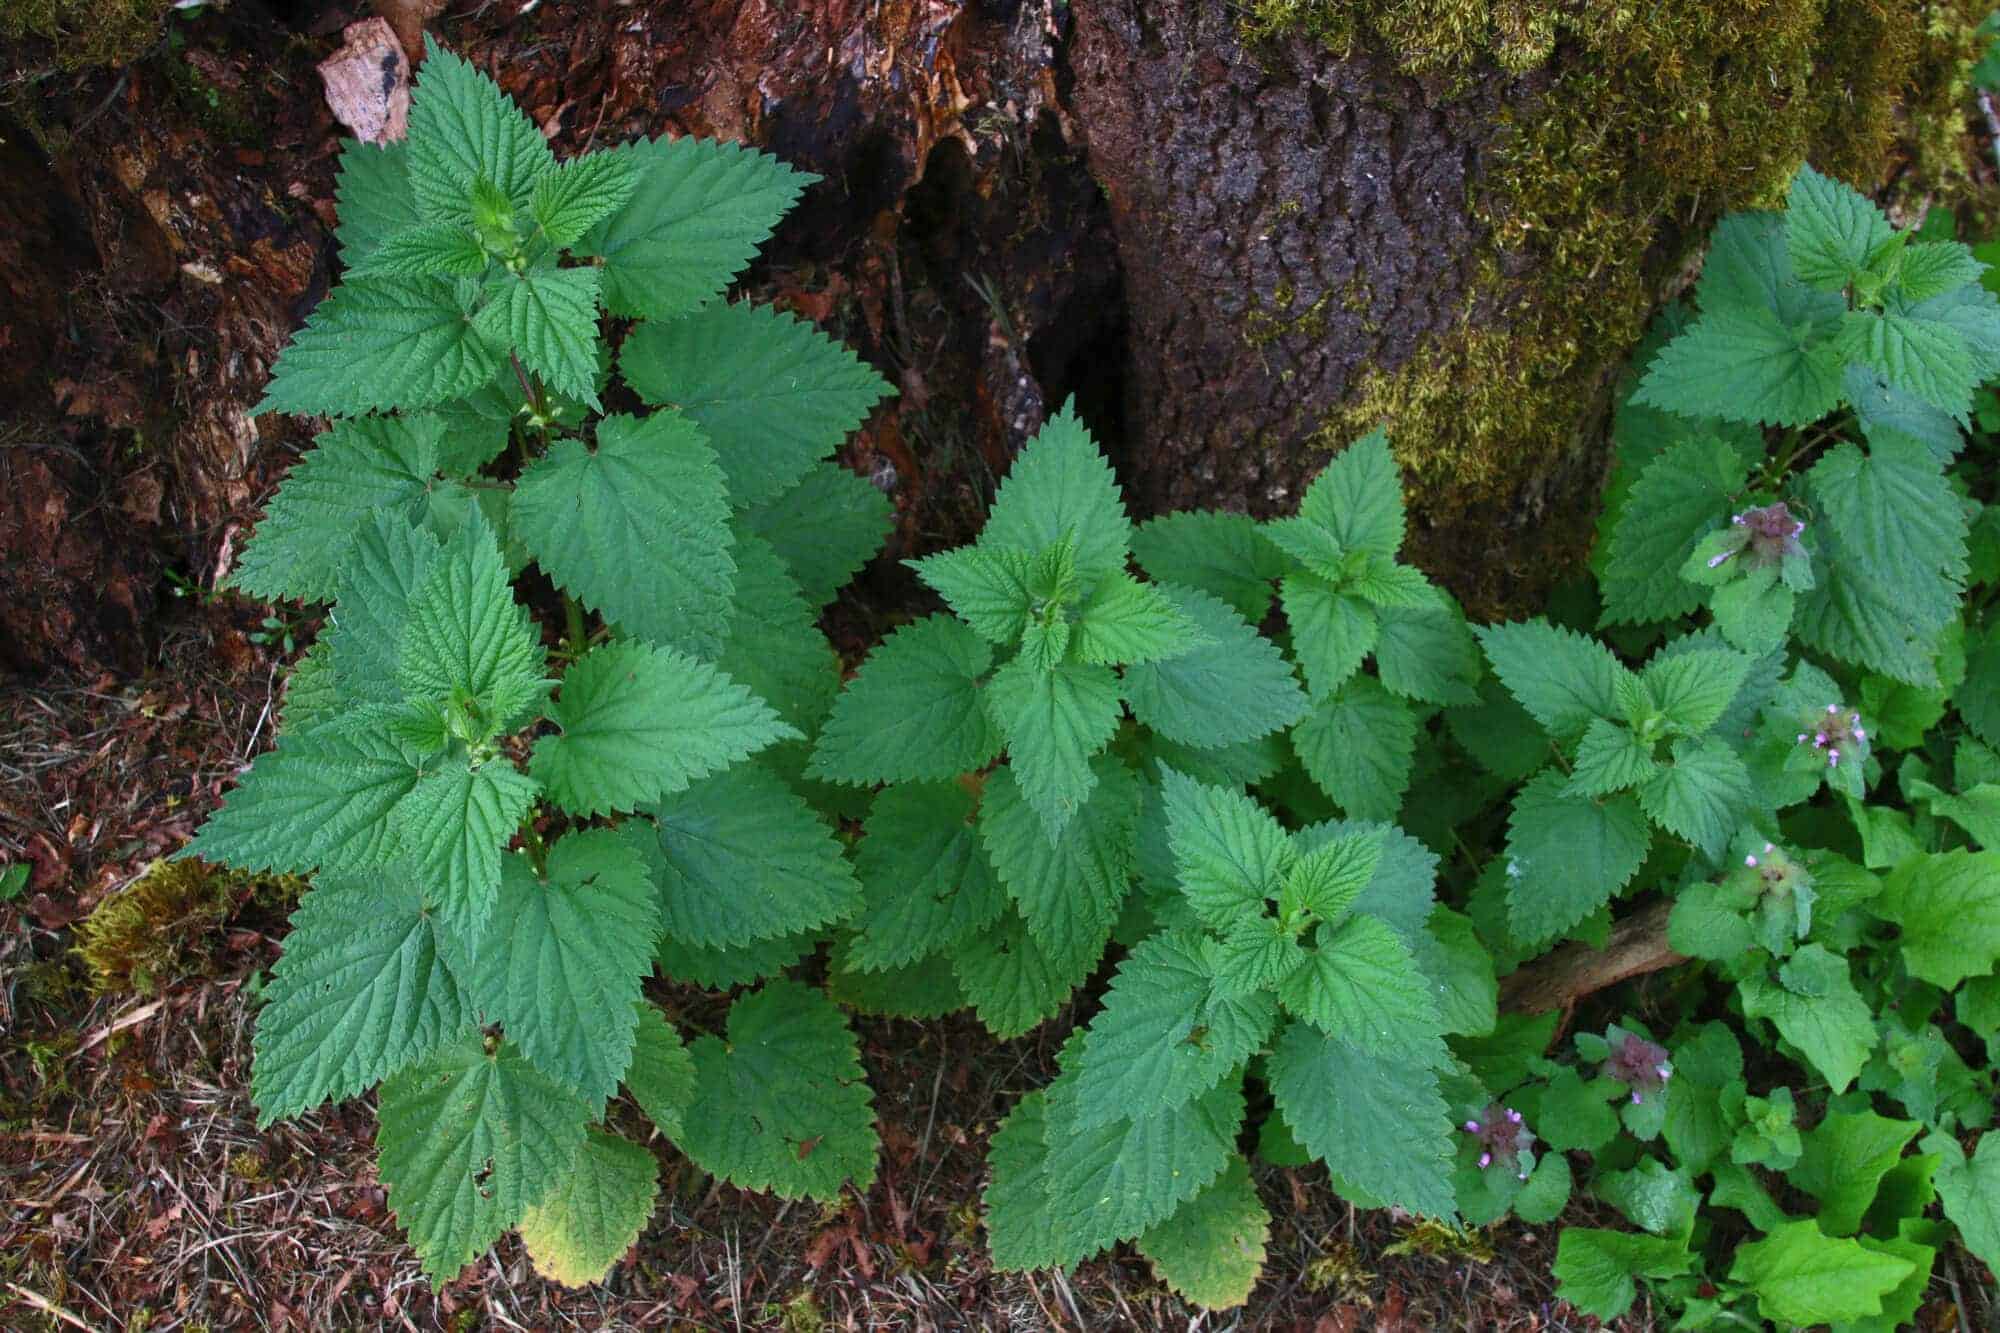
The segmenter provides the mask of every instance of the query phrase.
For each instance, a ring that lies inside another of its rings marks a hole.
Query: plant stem
[[[547,850],[542,838],[535,826],[535,819],[539,809],[532,806],[523,820],[520,829],[531,863],[538,877],[545,873]]]
[[[564,603],[566,622],[565,646],[573,657],[581,657],[588,647],[583,605],[575,598],[565,592]]]

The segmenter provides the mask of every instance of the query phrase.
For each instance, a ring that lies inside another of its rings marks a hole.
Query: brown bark
[[[1624,981],[1689,961],[1667,943],[1667,927],[1671,904],[1663,901],[1616,923],[1605,946],[1600,950],[1578,943],[1568,944],[1502,980],[1500,1000],[1502,1011],[1532,1014],[1561,1010],[1565,1015],[1581,998]]]

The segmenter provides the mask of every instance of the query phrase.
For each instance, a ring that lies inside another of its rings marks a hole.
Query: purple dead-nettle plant
[[[1609,1054],[1602,1067],[1602,1074],[1629,1086],[1631,1103],[1635,1105],[1664,1090],[1672,1074],[1668,1051],[1663,1046],[1627,1032],[1622,1039],[1611,1041]]]
[[[1712,570],[1740,555],[1747,564],[1758,567],[1779,566],[1788,558],[1801,558],[1806,554],[1798,539],[1805,527],[1804,522],[1794,517],[1785,502],[1779,501],[1767,506],[1745,510],[1732,516],[1731,545],[1709,559],[1708,565]]]
[[[1857,711],[1846,709],[1836,702],[1827,704],[1823,713],[1815,714],[1806,721],[1808,729],[1797,734],[1797,744],[1822,752],[1829,768],[1838,768],[1845,754],[1851,762],[1858,757],[1860,747],[1867,739],[1868,734]]]
[[[1477,1164],[1482,1170],[1498,1165],[1515,1172],[1519,1179],[1527,1179],[1531,1165],[1523,1160],[1537,1138],[1525,1125],[1520,1112],[1495,1102],[1488,1105],[1479,1118],[1465,1121],[1461,1128],[1479,1143],[1482,1150]]]

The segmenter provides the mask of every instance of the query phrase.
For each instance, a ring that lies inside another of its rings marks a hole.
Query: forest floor
[[[1466,1240],[1339,1203],[1320,1169],[1258,1169],[1258,1184],[1275,1218],[1265,1276],[1246,1310],[1205,1315],[1182,1304],[1128,1250],[1068,1274],[995,1274],[985,1260],[978,1204],[986,1139],[1013,1099],[1048,1080],[1069,1012],[1020,1041],[995,1042],[969,1020],[858,1022],[880,1119],[882,1168],[873,1188],[827,1207],[782,1203],[713,1181],[659,1140],[663,1202],[639,1243],[603,1288],[574,1292],[537,1277],[514,1237],[434,1294],[392,1222],[373,1168],[371,1108],[356,1101],[260,1130],[247,1091],[255,994],[282,941],[286,887],[245,883],[156,908],[132,936],[102,936],[97,961],[139,977],[101,991],[79,949],[91,911],[184,841],[238,768],[268,740],[280,675],[278,654],[244,638],[258,611],[221,603],[184,606],[150,672],[0,692],[0,843],[25,850],[33,879],[0,913],[0,1323],[6,1330],[559,1329],[1042,1329],[1563,1330],[1601,1327],[1552,1298],[1555,1230],[1505,1226]],[[717,997],[682,987],[654,994],[674,1016],[700,1027],[721,1013]],[[1640,1313],[1618,1327],[1652,1327]]]

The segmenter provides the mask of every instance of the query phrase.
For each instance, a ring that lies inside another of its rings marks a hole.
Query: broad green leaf
[[[1304,714],[1308,702],[1292,671],[1276,648],[1221,599],[1189,587],[1161,584],[1158,590],[1192,622],[1206,641],[1174,658],[1126,667],[1122,690],[1136,719],[1165,739],[1201,749],[1210,749],[1258,739],[1288,727]]]
[[[1444,716],[1451,735],[1483,768],[1504,781],[1515,782],[1532,774],[1546,764],[1554,752],[1553,744],[1537,722],[1495,678],[1488,676],[1479,685],[1480,702],[1477,706],[1449,709]]]
[[[1578,633],[1538,620],[1479,627],[1474,630],[1497,677],[1552,737],[1561,742],[1570,742],[1583,732],[1593,717],[1624,721],[1616,690],[1620,677],[1628,674],[1606,647]]]
[[[978,816],[978,832],[987,857],[1032,934],[1056,957],[1076,957],[1101,944],[1116,919],[1132,875],[1135,834],[1142,798],[1137,780],[1119,759],[1105,754],[1092,761],[1093,785],[1090,796],[1053,842],[1010,769],[997,770],[987,778]]]
[[[880,550],[892,524],[893,506],[877,486],[836,462],[815,463],[796,484],[781,494],[743,511],[745,529],[771,543],[812,607],[823,607]]]
[[[493,346],[511,350],[523,365],[558,392],[596,408],[600,406],[596,388],[598,366],[597,333],[599,271],[590,267],[562,268],[532,267],[519,274],[500,277],[487,285],[488,302],[473,319],[473,330]]]
[[[1753,661],[1742,653],[1717,649],[1696,649],[1656,657],[1647,665],[1641,677],[1660,713],[1686,735],[1701,735],[1715,725],[1742,688]]]
[[[1241,1079],[1230,1079],[1174,1110],[1084,1126],[1077,1110],[1078,1087],[1072,1078],[1063,1078],[1048,1088],[1046,1131],[1048,1150],[1046,1166],[1047,1224],[1058,1237],[1067,1263],[1083,1259],[1118,1241],[1133,1239],[1165,1220],[1219,1176],[1230,1160],[1245,1110]]]
[[[1787,1325],[1812,1325],[1863,1318],[1881,1313],[1882,1298],[1896,1288],[1915,1267],[1909,1260],[1872,1250],[1854,1240],[1829,1238],[1813,1220],[1788,1221],[1762,1239],[1737,1248],[1729,1277],[1752,1288],[1763,1317]]]
[[[1400,550],[1404,534],[1402,478],[1385,434],[1379,427],[1341,450],[1313,481],[1300,503],[1300,517],[1326,530],[1343,551],[1359,551],[1390,558]]]
[[[1598,1153],[1617,1136],[1620,1126],[1619,1118],[1607,1101],[1607,1090],[1621,1087],[1600,1078],[1586,1079],[1571,1067],[1561,1067],[1548,1076],[1534,1107],[1535,1123],[1547,1148],[1554,1151],[1581,1151]]]
[[[1857,1112],[1831,1111],[1820,1124],[1803,1134],[1804,1152],[1799,1162],[1786,1175],[1791,1184],[1819,1200],[1818,1227],[1834,1236],[1852,1236],[1859,1228],[1884,1176],[1896,1165],[1908,1143],[1923,1128],[1914,1121],[1891,1120],[1865,1110]]]
[[[472,217],[471,198],[475,181],[485,181],[517,207],[526,207],[538,181],[555,170],[554,158],[543,135],[493,81],[457,55],[427,39],[425,57],[411,94],[408,145],[408,177],[420,215],[429,220],[461,221]]]
[[[1733,1118],[1723,1100],[1723,1090],[1742,1076],[1744,1065],[1740,1043],[1728,1025],[1712,1021],[1673,1048],[1673,1076],[1668,1085],[1662,1133],[1678,1165],[1691,1174],[1698,1174],[1726,1155],[1735,1124],[1740,1122],[1740,1109]]]
[[[428,887],[427,897],[455,930],[475,936],[492,907],[501,882],[503,854],[538,792],[537,784],[500,756],[475,766],[462,756],[444,760],[425,774],[391,812],[391,836],[397,852]]]
[[[1054,842],[1090,795],[1097,780],[1089,761],[1107,745],[1122,713],[1118,679],[1108,666],[1064,662],[1050,669],[1038,669],[1024,658],[1017,658],[997,669],[981,697],[990,718],[1006,739],[1012,775],[1041,820],[1048,839]]]
[[[1799,426],[1818,420],[1841,402],[1844,359],[1831,341],[1816,337],[1811,321],[1788,324],[1773,312],[1727,308],[1705,314],[1657,355],[1634,395],[1634,401],[1695,417],[1712,417],[1770,425]]]
[[[807,735],[813,734],[830,711],[841,684],[842,664],[818,624],[815,609],[807,603],[781,559],[762,538],[740,532],[735,539],[733,558],[736,564],[734,606],[722,651],[714,658],[717,668],[767,702],[784,721]],[[803,746],[796,748],[801,763],[806,758]]]
[[[1131,532],[1116,479],[1071,404],[1049,419],[1015,458],[990,507],[980,541],[1037,552],[1067,540],[1073,542],[1079,590],[1087,594],[1104,577],[1124,570]]]
[[[1698,302],[1704,311],[1728,309],[1769,311],[1789,326],[1802,321],[1825,322],[1836,318],[1847,306],[1840,293],[1820,291],[1800,281],[1792,263],[1787,242],[1787,220],[1784,214],[1753,211],[1729,214],[1718,223],[1710,236],[1709,249],[1697,287]]]
[[[1483,658],[1464,619],[1455,606],[1439,610],[1386,609],[1380,613],[1380,634],[1374,648],[1378,673],[1383,685],[1397,695],[1449,707],[1478,703],[1477,684],[1483,672]]]
[[[1291,973],[1279,987],[1279,996],[1288,1011],[1367,1054],[1421,1061],[1424,1049],[1437,1047],[1439,1021],[1428,983],[1405,944],[1387,925],[1372,917],[1352,916],[1330,929],[1322,926],[1317,947],[1309,951],[1307,964]]]
[[[1392,819],[1400,809],[1411,776],[1417,726],[1409,704],[1387,692],[1373,677],[1354,677],[1334,693],[1318,700],[1292,733],[1292,742],[1308,774],[1323,792],[1352,817],[1360,819]]]
[[[1740,453],[1717,436],[1705,432],[1678,439],[1647,465],[1633,484],[1631,493],[1607,539],[1601,585],[1604,607],[1600,624],[1639,624],[1686,615],[1701,605],[1700,589],[1681,578],[1679,572],[1701,539],[1721,527],[1730,511],[1731,498],[1741,490],[1748,474]]]
[[[1992,972],[2000,958],[2000,850],[1973,852],[1961,849],[1907,859],[1887,880],[1875,910],[1901,927],[1903,957],[1912,974],[1949,992],[1967,977]]]
[[[1435,880],[1439,859],[1414,837],[1391,825],[1378,822],[1328,821],[1300,830],[1293,842],[1300,854],[1309,856],[1327,846],[1357,837],[1374,839],[1381,847],[1372,875],[1351,906],[1351,911],[1380,918],[1414,949],[1426,928],[1435,903]]]
[[[885,788],[874,798],[855,859],[855,872],[861,885],[862,905],[851,923],[856,931],[849,954],[855,966],[872,972],[900,967],[955,944],[993,922],[1006,908],[1006,898],[971,817],[974,806],[971,794],[955,783],[903,783]],[[1034,843],[1046,846],[1037,829]]]
[[[1965,1247],[1989,1267],[2000,1262],[2000,1133],[1989,1130],[1981,1134],[1975,1152],[1969,1160],[1954,1136],[1937,1132],[1926,1137],[1921,1146],[1927,1152],[1939,1154],[1941,1161],[1935,1179],[1944,1214],[1957,1228]]]
[[[1961,420],[1970,410],[1973,392],[1980,382],[1975,360],[1958,330],[1944,323],[1902,315],[1857,311],[1843,317],[1837,345],[1845,357],[1874,370],[1891,386]]]
[[[1276,1006],[1268,993],[1239,993],[1221,982],[1214,967],[1213,943],[1193,934],[1160,934],[1137,945],[1121,965],[1087,1031],[1075,1069],[1075,1124],[1086,1129],[1123,1119],[1142,1119],[1181,1107],[1218,1085],[1265,1042],[1277,1022]]]
[[[361,527],[340,575],[336,610],[323,634],[332,652],[336,695],[343,701],[395,705],[403,702],[396,681],[410,599],[427,579],[439,558],[441,547],[435,538],[396,515],[382,515]]]
[[[1348,680],[1376,648],[1382,632],[1382,613],[1361,599],[1339,589],[1323,578],[1309,574],[1290,574],[1283,579],[1280,594],[1292,638],[1292,647],[1314,696],[1323,698]]]
[[[661,319],[679,315],[707,304],[723,292],[815,176],[795,171],[775,158],[734,143],[688,137],[662,137],[611,150],[634,169],[638,181],[625,205],[595,225],[572,247],[577,254],[602,258],[606,304],[615,315]]]
[[[1288,918],[1303,910],[1321,921],[1333,923],[1345,917],[1377,874],[1384,857],[1384,836],[1360,831],[1343,833],[1301,854],[1286,872],[1279,896],[1280,914]]]
[[[1847,962],[1816,942],[1797,950],[1776,981],[1754,974],[1739,982],[1745,1016],[1770,1019],[1784,1038],[1801,1051],[1838,1094],[1845,1091],[1856,1079],[1878,1039],[1873,1014],[1853,985]]]
[[[694,424],[669,411],[641,419],[615,414],[599,422],[595,451],[576,440],[561,440],[522,474],[511,507],[516,528],[539,564],[556,583],[630,633],[661,645],[709,657],[719,650],[730,620],[735,575],[725,482],[713,451]]]
[[[1450,1218],[1457,1210],[1450,1178],[1452,1154],[1450,1112],[1439,1090],[1437,1073],[1420,1060],[1372,1055],[1297,1021],[1288,1027],[1268,1061],[1268,1076],[1277,1106],[1294,1135],[1340,1179],[1380,1200],[1430,1217]]]
[[[379,1096],[377,1144],[381,1182],[387,1187],[390,1206],[435,1285],[441,1286],[491,1245],[575,1167],[591,1112],[584,1100],[543,1073],[512,1046],[472,1033],[386,1080]]]
[[[596,152],[564,162],[538,180],[529,200],[529,208],[538,226],[552,243],[568,247],[602,219],[624,207],[639,183],[639,173],[631,155],[614,152]]]
[[[1273,582],[1284,574],[1284,558],[1258,536],[1257,523],[1246,515],[1203,510],[1174,512],[1148,521],[1136,527],[1131,537],[1132,553],[1153,581],[1197,589],[1225,602],[1249,623],[1260,623],[1270,608]]]
[[[1038,598],[1030,586],[1035,556],[1024,550],[990,544],[967,545],[918,560],[904,562],[928,586],[942,596],[953,612],[979,635],[996,646],[1011,647],[1020,642]]]
[[[1892,235],[1888,220],[1870,200],[1848,186],[1803,165],[1792,180],[1785,217],[1787,251],[1799,279],[1830,292],[1842,291],[1868,271],[1873,255]]]
[[[1370,555],[1355,562],[1357,566],[1344,581],[1344,588],[1377,608],[1422,611],[1436,611],[1444,608],[1443,594],[1419,571],[1380,555]]]
[[[1104,577],[1078,607],[1073,637],[1076,654],[1085,663],[1146,663],[1175,659],[1211,642],[1192,617],[1181,609],[1166,591],[1120,572]]]
[[[341,263],[352,270],[388,236],[421,223],[407,175],[408,138],[377,146],[354,139],[342,139],[335,198]]]
[[[1636,1296],[1635,1277],[1670,1278],[1686,1272],[1696,1260],[1683,1239],[1571,1226],[1562,1229],[1553,1271],[1558,1281],[1556,1294],[1583,1313],[1602,1319],[1615,1319],[1628,1312]]]
[[[257,1016],[251,1086],[261,1127],[363,1091],[396,1070],[421,1059],[462,1033],[472,1019],[460,985],[439,953],[435,924],[415,883],[401,866],[378,869],[366,880],[325,876],[301,898]]]
[[[1412,951],[1430,986],[1430,994],[1437,1007],[1442,1031],[1448,1034],[1483,1035],[1493,1031],[1497,1018],[1498,990],[1494,958],[1478,936],[1471,918],[1441,905],[1436,907]]]
[[[251,412],[349,416],[393,408],[412,410],[435,406],[472,392],[490,381],[505,355],[481,337],[468,318],[470,311],[452,281],[441,276],[360,278],[343,283],[318,305],[277,358],[264,397]]]
[[[277,735],[279,739],[311,728],[337,715],[342,706],[336,685],[330,638],[321,636],[291,667],[286,676]]]
[[[1275,900],[1295,857],[1290,840],[1278,821],[1254,800],[1238,791],[1199,784],[1172,769],[1163,774],[1167,831],[1181,890],[1202,922],[1221,932],[1241,921],[1264,916],[1266,899]]]
[[[1686,1172],[1670,1170],[1656,1158],[1644,1157],[1634,1169],[1604,1173],[1593,1184],[1593,1191],[1620,1211],[1627,1220],[1649,1232],[1664,1237],[1684,1237],[1692,1227],[1702,1193],[1695,1188]]]
[[[953,948],[953,966],[961,987],[983,1025],[995,1036],[1007,1040],[1021,1035],[1057,1013],[1077,986],[1095,970],[1109,936],[1109,929],[1098,939],[1070,940],[1071,952],[1059,953],[1032,934],[1020,912],[1010,905],[995,923]]]
[[[371,871],[387,860],[391,810],[415,787],[424,769],[388,738],[362,720],[340,719],[284,738],[277,749],[259,756],[218,810],[211,814],[180,854],[242,869],[290,873]]]
[[[588,1132],[573,1169],[559,1178],[554,1188],[524,1212],[517,1229],[539,1275],[571,1287],[586,1287],[606,1279],[614,1265],[637,1241],[651,1215],[659,1187],[657,1162],[645,1148],[594,1128]]]
[[[847,936],[832,952],[827,978],[827,993],[838,1003],[853,1011],[876,1016],[927,1020],[965,1009],[969,1003],[958,981],[949,953],[934,953],[909,963],[881,971],[857,971],[851,953],[852,936]]]
[[[678,1141],[683,1131],[685,1117],[694,1097],[695,1076],[692,1058],[679,1035],[656,1007],[642,1000],[636,1006],[637,1017],[631,1061],[623,1076],[627,1089],[654,1125],[670,1139]]]
[[[1719,739],[1696,742],[1676,742],[1671,761],[1637,789],[1639,804],[1654,822],[1693,843],[1712,861],[1720,861],[1731,839],[1757,801],[1750,774],[1733,749]]]
[[[338,592],[340,567],[367,522],[376,512],[403,510],[421,494],[437,467],[441,423],[432,415],[343,420],[315,438],[315,445],[291,471],[222,584],[268,600],[332,601]]]
[[[519,726],[546,694],[545,657],[539,635],[525,608],[515,603],[507,569],[490,528],[475,511],[409,596],[395,670],[395,684],[409,697],[477,709],[466,721],[468,740],[480,741]]]
[[[644,401],[657,406],[673,406],[700,427],[718,456],[732,502],[738,506],[761,505],[791,488],[834,451],[891,389],[885,380],[851,351],[804,322],[771,307],[719,301],[670,320],[657,319],[637,326],[619,349],[621,374]]]
[[[987,1160],[992,1175],[983,1197],[988,1250],[995,1269],[1003,1273],[1058,1266],[1065,1262],[1068,1248],[1048,1224],[1047,1162],[1048,1154],[1046,1092],[1033,1091],[1020,1099],[990,1140]]]
[[[640,858],[657,893],[666,931],[680,942],[708,949],[729,948],[817,929],[852,914],[861,902],[861,889],[831,830],[798,795],[761,763],[737,764],[641,809],[654,818],[628,821],[620,830]]]
[[[529,771],[566,810],[579,815],[628,810],[643,802],[686,789],[689,784],[777,741],[799,735],[767,706],[718,671],[675,650],[615,640],[593,649],[568,669],[550,714],[562,733],[541,738],[534,747]]]
[[[1650,746],[1643,742],[1628,728],[1601,718],[1593,718],[1579,741],[1570,776],[1562,791],[1565,796],[1592,798],[1608,795],[1646,781],[1659,770]]]
[[[660,930],[660,908],[637,854],[612,830],[594,829],[567,834],[551,847],[545,874],[539,876],[524,853],[506,856],[498,896],[469,961],[470,992],[487,1021],[503,1024],[509,1037],[537,1067],[599,1108],[615,1090],[631,1060],[641,980],[651,971],[653,942]]]
[[[1222,1175],[1168,1218],[1137,1238],[1136,1247],[1151,1263],[1155,1273],[1184,1299],[1208,1309],[1223,1310],[1246,1304],[1262,1269],[1271,1217],[1260,1200],[1246,1162],[1239,1156],[1231,1158]]]
[[[950,778],[985,766],[1000,752],[1003,737],[984,709],[980,681],[992,665],[992,649],[970,629],[946,615],[933,615],[899,628],[876,646],[837,700],[821,733],[807,773],[821,780],[856,784]]]
[[[465,225],[454,223],[417,224],[390,234],[357,263],[349,266],[347,277],[443,275],[466,277],[481,277],[492,261],[476,237]]]
[[[814,933],[776,937],[726,949],[712,949],[688,944],[669,934],[662,934],[654,951],[661,973],[670,980],[688,983],[709,990],[726,990],[782,974],[816,949],[821,941]]]
[[[875,1177],[879,1144],[872,1101],[855,1038],[837,1007],[818,991],[782,978],[736,1000],[728,1016],[726,1041],[707,1035],[691,1044],[698,1089],[679,1144],[694,1164],[743,1188],[769,1191],[783,1198],[832,1201],[849,1182],[865,1193]]]
[[[1505,873],[1510,926],[1526,941],[1539,942],[1561,935],[1608,902],[1637,873],[1650,843],[1650,832],[1640,807],[1629,795],[1600,800],[1564,795],[1562,774],[1547,769],[1524,786],[1516,796],[1510,818]]]

